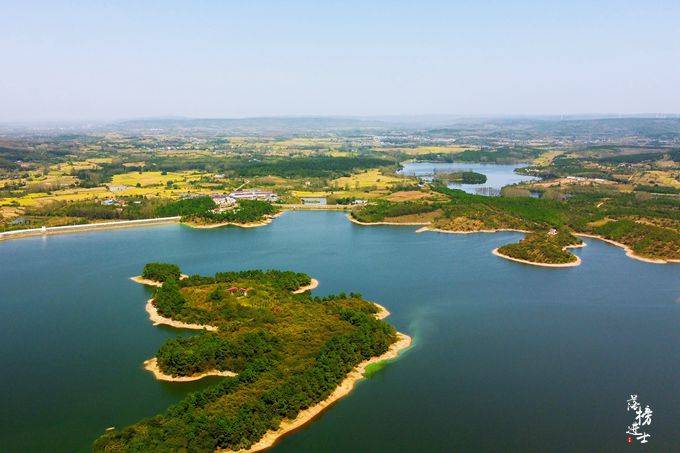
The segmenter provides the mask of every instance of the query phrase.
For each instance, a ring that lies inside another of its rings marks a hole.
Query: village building
[[[111,199],[106,199],[101,202],[101,205],[108,206],[115,206],[124,207],[127,205],[126,201],[113,198]]]
[[[278,196],[274,192],[262,190],[254,189],[249,189],[245,190],[238,190],[233,192],[228,195],[237,200],[260,200],[265,201],[274,202],[278,200]]]

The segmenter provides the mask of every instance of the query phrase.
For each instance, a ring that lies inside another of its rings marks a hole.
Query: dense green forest
[[[181,275],[179,267],[176,264],[160,263],[155,262],[146,264],[143,269],[142,276],[143,278],[160,282],[164,282],[170,279],[179,280]]]
[[[311,280],[308,275],[289,271],[269,270],[248,270],[248,271],[216,273],[214,277],[193,275],[183,280],[168,279],[156,292],[154,296],[154,305],[162,316],[189,323],[214,325],[218,322],[235,318],[251,316],[264,324],[272,318],[270,310],[257,310],[250,306],[236,303],[238,295],[230,295],[226,290],[230,287],[234,286],[247,289],[251,297],[263,297],[273,292],[290,292],[309,284]],[[210,303],[214,301],[220,302],[220,313],[209,310],[202,304],[188,304],[184,293],[194,294]],[[210,293],[202,293],[200,288],[205,288],[210,285],[216,285]],[[198,292],[191,289],[196,287]]]
[[[215,212],[217,205],[209,196],[193,197],[168,203],[159,207],[156,211],[157,217],[174,216],[181,216],[181,222],[190,222],[200,224],[223,223],[230,222],[243,224],[260,221],[269,215],[276,213],[277,209],[270,203],[257,200],[239,200],[238,204],[235,208],[221,212]]]
[[[182,216],[182,217],[195,215],[204,213],[218,207],[211,198],[207,196],[201,196],[199,197],[187,198],[168,203],[157,208],[156,213],[156,217],[161,217]]]
[[[418,156],[418,161],[441,162],[445,162],[449,163],[458,162],[481,162],[502,164],[505,163],[514,163],[530,161],[540,155],[543,151],[539,149],[520,147],[501,147],[496,149],[466,150],[459,153],[432,153],[422,154]]]
[[[427,203],[407,202],[395,203],[381,200],[376,203],[367,205],[360,209],[352,211],[352,216],[356,219],[362,222],[378,222],[390,218],[414,214],[420,214],[433,211],[437,209],[439,205],[432,203]]]
[[[169,339],[158,351],[158,364],[164,372],[176,375],[187,375],[210,369],[230,370],[238,373],[236,377],[221,379],[217,384],[191,394],[161,414],[141,421],[128,427],[107,432],[94,442],[93,450],[100,452],[147,451],[213,451],[217,449],[247,449],[270,429],[275,429],[284,418],[294,418],[301,411],[325,399],[355,366],[364,360],[384,353],[396,339],[396,332],[388,324],[373,317],[377,307],[357,294],[340,294],[321,298],[303,294],[293,294],[289,291],[293,281],[301,283],[310,279],[303,274],[273,271],[220,272],[213,277],[195,276],[180,283],[170,279],[157,292],[155,298],[165,291],[179,293],[183,299],[175,301],[191,310],[202,309],[219,327],[218,331]],[[249,289],[246,294],[229,294],[227,284]],[[259,318],[252,316],[257,311],[269,314]]]
[[[236,208],[234,209],[221,212],[208,211],[197,213],[183,217],[182,221],[192,222],[202,224],[231,222],[236,223],[243,224],[261,221],[267,216],[275,214],[277,210],[272,204],[264,201],[254,200],[239,200]]]
[[[580,245],[582,241],[564,229],[560,229],[554,234],[550,234],[545,231],[539,231],[529,234],[523,239],[517,243],[502,246],[497,250],[502,254],[511,257],[537,263],[556,264],[562,264],[575,262],[577,260],[576,256],[563,249],[568,246]]]
[[[186,376],[212,370],[242,372],[253,359],[260,357],[275,359],[278,345],[281,340],[263,330],[245,333],[233,339],[211,332],[205,332],[196,336],[180,337],[169,340],[162,345],[157,354],[158,364],[165,373],[175,376]]]
[[[332,157],[321,156],[317,157],[309,157],[291,158],[241,163],[230,168],[237,176],[250,177],[274,175],[288,178],[315,177],[333,177],[348,176],[354,171],[371,168],[393,165],[394,161],[372,157]]]
[[[287,178],[312,177],[321,177],[332,178],[342,176],[347,176],[354,171],[387,166],[395,164],[392,160],[374,157],[337,157],[321,156],[276,158],[264,157],[248,159],[238,158],[217,158],[213,156],[196,156],[179,158],[175,157],[171,158],[157,156],[150,159],[150,163],[156,170],[167,171],[196,170],[223,173],[233,177],[279,176]]]
[[[484,184],[487,180],[486,175],[472,171],[459,171],[461,172],[441,173],[436,173],[435,176],[437,180],[447,183],[479,184]]]
[[[435,185],[433,189],[449,198],[447,202],[390,202],[382,201],[374,205],[357,208],[351,213],[356,219],[367,222],[392,221],[400,215],[424,213],[435,211],[441,213],[430,223],[434,228],[456,231],[470,231],[500,229],[512,229],[534,231],[546,231],[551,228],[565,229],[572,232],[593,234],[628,245],[637,254],[643,257],[671,260],[680,260],[680,207],[676,201],[663,196],[653,196],[641,197],[635,194],[608,192],[599,194],[593,191],[573,194],[564,200],[524,197],[491,197],[469,194],[460,190],[448,188],[442,185]]]
[[[600,163],[608,163],[612,164],[627,163],[653,162],[666,157],[675,162],[680,162],[680,149],[667,150],[669,151],[648,153],[626,154],[614,156],[610,156],[597,159]]]

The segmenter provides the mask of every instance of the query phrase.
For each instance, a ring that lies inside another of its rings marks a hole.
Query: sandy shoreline
[[[146,279],[141,276],[136,276],[129,278],[134,282],[148,286],[161,287],[163,283],[163,282],[147,279]],[[180,274],[180,280],[184,280],[184,279],[188,278],[188,275],[184,274]]]
[[[153,299],[149,299],[145,307],[150,319],[154,326],[160,325],[164,325],[177,328],[200,330],[216,331],[219,329],[215,326],[186,323],[162,316],[158,312],[153,302]],[[145,279],[140,276],[130,278],[131,280],[141,284],[158,287],[162,286],[161,282]],[[318,280],[312,278],[310,284],[302,287],[295,291],[292,292],[295,294],[299,294],[316,288],[319,284]],[[182,274],[181,279],[188,278],[186,275]]]
[[[303,286],[292,292],[294,294],[300,294],[314,289],[318,287],[319,283],[319,281],[313,278],[312,278],[309,285]]]
[[[284,209],[274,214],[265,216],[264,219],[258,222],[241,223],[233,222],[225,222],[213,224],[198,224],[191,222],[182,222],[182,224],[188,226],[192,228],[201,229],[210,229],[222,227],[227,226],[234,226],[242,228],[254,228],[268,225],[276,218],[284,214],[285,213]]]
[[[222,227],[227,226],[234,226],[242,228],[254,228],[268,225],[272,222],[271,218],[259,222],[255,222],[242,224],[233,222],[227,222],[212,224],[197,224],[190,222],[182,222],[182,224],[192,228],[199,229],[210,229]]]
[[[372,364],[396,358],[400,353],[411,345],[412,341],[410,336],[397,332],[397,339],[384,354],[361,362],[355,367],[325,400],[299,413],[294,420],[284,419],[277,429],[268,431],[259,441],[246,450],[240,452],[250,452],[259,451],[270,447],[282,436],[308,423],[338,400],[351,392],[357,382],[363,378],[367,367]],[[220,376],[231,377],[237,374],[232,372],[213,370],[189,376],[174,377],[162,372],[157,363],[157,357],[144,361],[144,368],[153,373],[156,379],[169,382],[186,382],[195,381],[208,376]],[[216,326],[190,324],[177,321],[161,316],[153,304],[153,299],[149,299],[145,307],[150,319],[154,325],[167,325],[176,328],[218,330]],[[373,315],[378,319],[383,319],[391,314],[383,305],[374,303],[379,311]],[[292,293],[300,293],[316,288],[320,282],[312,278],[310,284],[300,288]],[[141,283],[148,282],[154,286],[159,286],[159,282],[144,279],[140,277],[133,277],[132,280]]]
[[[660,259],[648,258],[637,255],[635,253],[630,247],[626,245],[613,240],[608,239],[598,235],[574,232],[574,236],[592,238],[600,240],[624,249],[626,255],[630,258],[653,264],[671,264],[680,263],[680,260],[668,259]],[[416,233],[420,233],[429,231],[434,232],[454,234],[494,233],[499,232],[512,232],[531,233],[531,231],[515,229],[498,229],[484,230],[462,231],[437,229],[425,226],[415,231]],[[540,265],[539,263],[527,262],[520,260],[515,260],[529,264]],[[513,259],[500,254],[494,253],[508,259]],[[569,246],[568,248],[581,246]],[[569,263],[571,265],[578,265]]]
[[[630,247],[626,245],[613,240],[608,239],[601,236],[597,235],[582,233],[574,233],[574,235],[581,237],[585,237],[597,239],[608,243],[624,249],[627,256],[633,259],[639,260],[644,262],[656,264],[669,264],[680,263],[680,260],[676,260],[670,259],[666,260],[664,259],[660,259],[648,258],[637,255],[635,253]]]
[[[212,376],[233,377],[237,375],[237,373],[226,371],[212,370],[188,376],[179,376],[175,377],[171,375],[162,372],[158,365],[156,356],[144,362],[144,368],[148,371],[152,372],[157,380],[172,382],[189,382],[199,380],[205,377]]]
[[[389,347],[388,351],[380,356],[369,359],[362,362],[356,366],[326,399],[311,407],[300,412],[295,419],[291,420],[286,419],[282,421],[278,429],[268,431],[258,442],[254,444],[248,449],[237,451],[240,453],[249,453],[264,450],[274,445],[278,439],[291,431],[297,429],[311,421],[326,409],[343,397],[349,394],[352,390],[357,382],[364,378],[364,374],[368,366],[372,364],[396,358],[400,353],[411,345],[412,339],[407,335],[398,332],[396,341]],[[218,450],[224,452],[232,452],[232,450]]]
[[[582,261],[579,256],[573,255],[576,257],[576,261],[571,262],[567,263],[557,263],[553,264],[549,263],[539,263],[512,257],[505,255],[498,251],[498,247],[492,250],[493,254],[499,257],[509,260],[521,263],[526,264],[543,267],[557,268],[574,267],[580,265]],[[579,244],[580,245],[569,246],[563,247],[563,250],[569,248],[579,248],[585,245]]]
[[[383,306],[377,303],[373,302],[373,303],[379,310],[378,312],[374,314],[375,318],[379,320],[381,320],[389,316],[390,312]]]
[[[308,423],[337,401],[351,392],[357,382],[363,379],[367,367],[372,364],[394,359],[412,344],[412,338],[397,331],[397,339],[384,354],[361,362],[355,367],[326,399],[309,408],[299,412],[294,420],[284,419],[276,430],[270,430],[257,442],[252,445],[249,449],[239,450],[238,453],[249,453],[263,450],[271,447],[283,436],[290,432],[295,430]],[[389,311],[381,305],[375,304],[380,310],[374,316],[379,319],[389,316]],[[234,450],[218,450],[226,453]]]
[[[506,228],[498,229],[469,230],[447,230],[435,228],[431,228],[426,226],[417,230],[416,229],[416,233],[428,232],[434,232],[452,234],[465,234],[488,233],[506,232],[510,232],[531,233],[527,230],[513,229],[504,229]]]
[[[161,325],[165,325],[171,327],[198,330],[218,331],[218,327],[207,325],[191,324],[173,320],[173,319],[164,317],[158,313],[157,309],[153,303],[153,297],[147,301],[145,309],[154,326]],[[131,280],[141,284],[158,287],[162,286],[162,282],[145,279],[140,276],[131,277]],[[188,276],[182,273],[180,279],[188,278]]]
[[[191,324],[173,320],[170,318],[166,318],[159,314],[156,308],[153,304],[153,299],[149,299],[145,307],[150,319],[154,326],[160,325],[164,325],[176,328],[190,329],[195,330],[199,330],[218,331],[217,327],[209,325]]]
[[[362,222],[358,220],[353,218],[350,213],[346,216],[351,222],[356,224],[365,226],[380,225],[405,226],[418,226],[429,225],[430,222],[385,222],[384,221],[378,222]]]

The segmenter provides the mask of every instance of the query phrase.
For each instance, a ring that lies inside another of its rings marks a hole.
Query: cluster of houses
[[[249,189],[245,190],[238,190],[233,192],[228,195],[237,200],[245,199],[248,200],[259,200],[271,202],[275,202],[278,201],[278,195],[271,191],[262,190],[254,189]]]
[[[106,199],[102,201],[101,200],[101,205],[108,206],[114,206],[125,207],[127,203],[123,200],[119,200],[112,198],[110,199]]]
[[[214,194],[210,196],[218,207],[217,210],[220,211],[233,208],[239,200],[258,200],[272,202],[278,201],[278,195],[273,192],[269,191],[254,189],[250,189],[246,190],[239,190],[232,192],[229,194]]]

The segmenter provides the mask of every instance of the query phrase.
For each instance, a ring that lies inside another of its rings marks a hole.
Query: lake
[[[487,181],[483,184],[460,184],[454,183],[448,184],[448,187],[460,189],[469,193],[488,194],[489,192],[496,193],[504,186],[521,182],[530,181],[540,179],[535,177],[515,173],[515,170],[527,166],[524,164],[495,164],[473,163],[457,162],[451,163],[429,162],[402,162],[403,167],[398,173],[410,176],[415,176],[423,178],[427,178],[432,176],[437,173],[445,173],[461,171],[471,171],[483,174],[487,176]]]
[[[264,228],[199,230],[173,225],[20,239],[0,243],[0,356],[3,362],[0,435],[2,452],[88,452],[94,439],[109,426],[121,427],[159,412],[191,391],[218,381],[218,377],[195,383],[160,383],[141,367],[144,360],[153,356],[163,341],[184,331],[152,326],[144,309],[150,291],[128,280],[148,261],[177,262],[186,273],[212,274],[218,271],[254,268],[279,268],[306,272],[321,281],[315,295],[355,291],[386,306],[393,314],[386,320],[414,338],[414,347],[359,386],[311,424],[283,439],[272,452],[413,451],[621,451],[627,447],[625,431],[634,418],[625,408],[631,392],[655,411],[646,451],[677,451],[680,444],[680,275],[680,266],[649,264],[627,258],[621,249],[590,238],[587,247],[573,251],[583,259],[582,266],[562,269],[539,268],[507,261],[490,254],[493,248],[521,237],[515,233],[458,235],[435,233],[414,234],[415,227],[364,227],[353,224],[338,212],[288,212]]]

